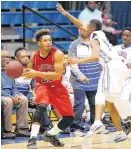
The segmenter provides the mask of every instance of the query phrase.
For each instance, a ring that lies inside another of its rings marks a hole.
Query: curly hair
[[[35,34],[35,38],[37,42],[38,42],[43,35],[50,35],[50,30],[48,29],[40,29],[42,30],[38,30]]]

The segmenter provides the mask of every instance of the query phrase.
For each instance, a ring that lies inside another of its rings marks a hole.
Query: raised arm
[[[82,30],[87,31],[87,28],[83,26],[83,24],[76,18],[69,13],[64,9],[60,3],[56,3],[58,4],[56,6],[58,11],[60,12],[70,20],[77,28]]]
[[[71,58],[73,59],[69,58],[67,59],[70,64],[79,64],[89,62],[94,62],[99,60],[99,55],[100,45],[98,40],[92,40],[90,44],[92,51],[92,55],[86,58],[81,59]]]

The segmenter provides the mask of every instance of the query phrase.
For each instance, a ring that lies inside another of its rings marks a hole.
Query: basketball
[[[17,61],[16,60],[12,60],[12,62],[11,60],[7,66],[6,65],[5,71],[8,77],[12,78],[13,79],[19,78],[22,74],[23,72],[23,68],[22,64],[21,64]]]

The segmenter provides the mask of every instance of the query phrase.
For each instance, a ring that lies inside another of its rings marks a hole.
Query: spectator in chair
[[[117,25],[117,22],[112,21],[109,13],[105,11],[105,13],[104,11],[102,15],[103,23],[103,31],[106,31],[113,34],[119,34],[123,31],[121,30],[117,30],[112,27],[113,23],[115,25]]]
[[[96,6],[101,12],[106,11],[109,13],[111,9],[110,6],[110,2],[108,1],[96,1],[97,6]]]
[[[4,70],[9,61],[9,52],[6,50],[2,50],[1,53],[1,99],[4,103],[4,109],[5,125],[4,134],[9,137],[15,137],[13,133],[11,132],[12,128],[12,110],[14,106],[16,109],[16,127],[15,132],[16,136],[29,136],[28,127],[28,101],[27,97],[22,94],[19,92],[18,91],[16,87],[15,80],[10,78],[6,75],[5,70]]]
[[[102,13],[102,17],[103,29],[102,29],[106,35],[109,41],[112,45],[117,45],[116,33],[117,34],[119,34],[123,31],[121,30],[117,30],[111,26],[113,25],[117,25],[117,22],[114,22],[111,18],[111,16],[109,12],[105,11]]]
[[[28,99],[28,107],[31,108],[36,108],[35,96],[34,93],[35,83],[35,79],[31,79],[27,80],[25,79],[21,76],[20,78],[16,79],[16,85],[19,92],[25,95]],[[15,59],[19,61],[23,66],[25,68],[27,68],[27,66],[29,62],[29,56],[27,50],[23,47],[19,47],[21,48],[16,49],[15,54]],[[40,133],[42,133],[49,129],[50,120],[46,112],[44,114],[43,112],[43,117],[41,122]]]
[[[10,138],[16,137],[15,136],[15,134],[12,134],[9,136],[5,134],[4,133],[5,124],[4,119],[4,103],[5,102],[1,101],[1,139]]]
[[[90,20],[95,19],[96,19],[102,22],[102,15],[101,17],[102,13],[102,12],[97,9],[97,6],[95,1],[88,1],[87,3],[87,7],[85,7],[85,9],[79,14],[78,18],[80,22],[85,24],[89,24]]]

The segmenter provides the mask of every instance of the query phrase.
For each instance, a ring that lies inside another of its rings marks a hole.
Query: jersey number
[[[42,79],[42,83],[52,82],[52,80],[47,80],[43,78]]]

